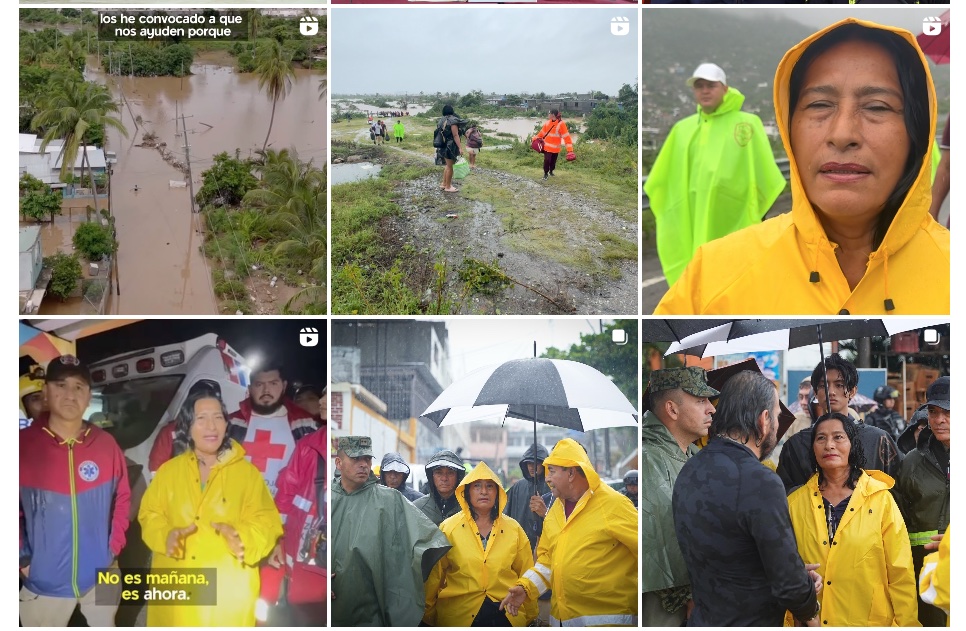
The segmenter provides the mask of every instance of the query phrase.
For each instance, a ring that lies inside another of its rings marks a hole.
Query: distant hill
[[[736,17],[725,12],[702,10],[693,7],[685,11],[678,9],[644,9],[641,22],[643,70],[639,97],[643,105],[642,126],[665,129],[675,121],[696,111],[692,94],[684,83],[699,63],[708,61],[716,63],[725,70],[729,84],[747,96],[743,110],[757,112],[765,123],[774,120],[772,86],[778,64],[787,50],[814,32],[813,28],[789,19],[768,14],[759,14],[753,17]],[[949,65],[939,66],[931,65],[938,96],[940,113],[949,112]]]

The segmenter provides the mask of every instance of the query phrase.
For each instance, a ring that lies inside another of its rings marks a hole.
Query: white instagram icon
[[[319,339],[318,330],[310,327],[305,327],[300,330],[300,344],[304,347],[313,347],[318,345]]]
[[[929,36],[936,36],[941,34],[942,28],[942,22],[940,17],[928,17],[923,20],[923,27],[922,25],[923,34]]]
[[[625,17],[616,17],[612,18],[610,26],[612,34],[618,36],[626,36],[629,32],[629,18]]]

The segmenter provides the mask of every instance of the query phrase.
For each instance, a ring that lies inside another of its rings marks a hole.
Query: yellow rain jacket
[[[950,580],[951,561],[950,556],[950,528],[947,527],[940,543],[939,549],[925,557],[920,576],[919,592],[923,601],[943,610],[947,615],[947,626],[950,626],[949,618],[951,601]]]
[[[825,584],[820,595],[822,626],[836,627],[851,626],[919,626],[916,582],[908,533],[898,507],[890,492],[895,480],[881,471],[868,470],[859,478],[830,546],[826,513],[818,484],[818,474],[813,475],[806,484],[791,493],[788,498],[789,511],[800,555],[805,563],[819,563],[818,574],[822,576]]]
[[[142,528],[142,538],[153,553],[152,570],[162,572],[173,569],[214,568],[217,580],[217,604],[213,606],[178,605],[154,605],[148,607],[147,626],[255,626],[255,605],[260,588],[258,563],[269,555],[283,532],[280,516],[260,472],[244,458],[245,450],[233,440],[231,450],[222,454],[210,474],[204,489],[200,485],[198,462],[193,452],[187,451],[162,465],[149,485],[141,502],[138,518]],[[166,556],[167,538],[172,529],[186,527],[192,524],[197,525],[197,531],[186,537],[184,557],[180,560]],[[235,558],[223,537],[214,530],[211,523],[226,523],[237,531],[244,545],[244,563]]]
[[[878,249],[870,255],[865,274],[852,291],[840,267],[835,252],[836,244],[830,242],[806,195],[789,141],[789,85],[791,73],[804,51],[817,39],[836,27],[851,23],[894,32],[919,50],[914,36],[907,31],[849,17],[807,38],[788,52],[778,67],[774,87],[776,119],[790,163],[792,211],[701,246],[679,280],[672,286],[656,308],[654,314],[699,315],[725,315],[834,314],[871,315],[949,314],[950,308],[950,233],[930,216],[932,142],[928,146],[919,173]],[[935,90],[924,55],[918,53],[929,80],[930,139],[935,136],[937,112]]]
[[[442,522],[440,528],[453,547],[433,569],[425,584],[426,610],[423,620],[432,626],[470,627],[485,598],[499,604],[520,576],[534,565],[529,541],[523,528],[512,518],[502,513],[507,501],[507,496],[498,478],[486,464],[481,462],[462,481],[457,488],[455,494],[462,510]],[[477,480],[491,480],[497,485],[499,514],[493,524],[485,551],[463,490]],[[520,609],[517,616],[506,615],[513,626],[525,626],[538,615],[537,601],[528,600]]]
[[[545,519],[543,532],[538,544],[536,565],[516,583],[524,587],[529,600],[551,589],[551,627],[559,623],[563,626],[638,626],[638,513],[633,504],[625,497],[602,482],[592,466],[584,449],[573,439],[564,439],[557,444],[543,464],[559,467],[581,467],[588,481],[589,489],[578,501],[569,518],[565,517],[564,502],[555,498]]]

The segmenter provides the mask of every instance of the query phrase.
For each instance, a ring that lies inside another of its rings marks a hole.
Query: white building
[[[42,252],[39,226],[20,227],[19,291],[23,292],[32,290],[35,286],[42,269]]]
[[[61,138],[53,140],[47,145],[45,152],[40,151],[43,139],[34,134],[19,134],[19,171],[20,175],[28,173],[53,188],[61,188],[65,185],[60,181],[61,153],[64,142]],[[107,166],[107,159],[102,148],[94,146],[87,146],[87,162],[95,175],[105,173]],[[79,179],[86,169],[82,169],[84,157],[83,146],[78,151],[73,171],[75,177]]]

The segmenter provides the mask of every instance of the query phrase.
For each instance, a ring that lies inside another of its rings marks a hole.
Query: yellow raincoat
[[[778,67],[774,87],[777,125],[790,161],[792,211],[701,246],[684,272],[656,307],[654,314],[697,315],[782,314],[869,315],[948,314],[950,310],[950,233],[928,214],[931,201],[931,156],[933,144],[929,143],[917,177],[878,249],[870,255],[866,271],[853,292],[840,268],[835,252],[836,245],[830,242],[805,193],[789,139],[789,85],[791,73],[804,51],[817,39],[834,28],[849,23],[891,31],[916,47],[914,36],[907,31],[849,17],[813,35],[788,51]],[[919,52],[928,80],[930,138],[936,136],[936,95],[926,58]]]
[[[950,556],[950,529],[948,526],[940,543],[939,549],[925,557],[920,576],[919,592],[923,601],[943,610],[947,615],[947,626],[950,626],[949,618],[951,601],[950,580],[951,561]]]
[[[152,605],[148,607],[147,626],[255,626],[255,602],[259,595],[259,562],[268,556],[283,533],[281,519],[260,472],[244,458],[245,450],[233,440],[231,450],[222,454],[210,474],[204,489],[200,485],[198,462],[193,452],[188,451],[163,464],[147,489],[141,503],[138,518],[142,528],[142,538],[153,553],[152,571],[165,571],[173,569],[214,568],[217,580],[217,604],[213,606]],[[167,538],[172,529],[186,527],[193,523],[197,525],[197,531],[186,537],[184,557],[180,560],[166,556]],[[244,562],[237,560],[231,552],[224,538],[213,529],[212,523],[227,523],[238,532],[245,549]]]
[[[638,626],[638,513],[633,504],[625,497],[602,482],[592,466],[584,449],[573,439],[564,439],[557,444],[543,464],[561,467],[581,467],[588,481],[589,489],[578,501],[569,518],[565,517],[563,500],[555,499],[545,519],[543,532],[538,544],[536,565],[516,583],[524,587],[529,600],[551,589],[551,627],[559,623],[565,626]]]
[[[481,462],[460,483],[455,492],[462,511],[441,522],[440,528],[453,546],[442,560],[435,565],[425,585],[426,611],[423,620],[432,626],[467,627],[471,625],[485,598],[499,604],[520,576],[534,565],[529,541],[523,528],[512,518],[502,513],[507,501],[507,496],[498,478],[486,464]],[[465,498],[464,489],[477,480],[491,480],[497,485],[499,514],[493,524],[486,549],[482,545],[478,528]],[[537,616],[537,602],[529,599],[520,609],[517,616],[506,615],[513,626],[525,626]]]
[[[818,474],[813,475],[806,484],[791,493],[788,498],[789,511],[800,555],[805,563],[819,563],[818,573],[825,582],[820,597],[822,626],[919,626],[916,582],[908,533],[898,507],[889,490],[894,486],[894,480],[882,471],[868,470],[859,479],[830,546],[829,542],[826,512],[818,484]]]

